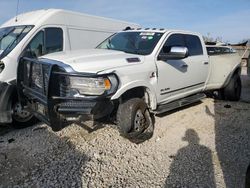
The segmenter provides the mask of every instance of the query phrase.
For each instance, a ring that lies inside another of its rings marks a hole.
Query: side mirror
[[[188,57],[188,51],[187,47],[185,47],[173,46],[168,53],[163,53],[158,55],[158,60],[174,60],[183,59],[187,57]]]

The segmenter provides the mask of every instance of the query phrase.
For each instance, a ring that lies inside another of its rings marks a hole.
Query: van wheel
[[[223,91],[224,97],[226,100],[237,101],[240,99],[241,93],[241,80],[239,75],[237,74],[235,74],[231,79],[227,86],[225,87]]]
[[[12,116],[12,127],[19,129],[31,126],[38,122],[38,119],[32,114],[28,111],[24,109],[23,108],[19,101],[18,101],[17,97],[14,97],[13,100],[12,107],[13,111]]]
[[[146,104],[142,99],[136,98],[132,98],[119,105],[117,112],[117,122],[120,133],[122,136],[128,139],[132,142],[136,143],[140,143],[152,137],[154,128],[153,118],[150,114]]]

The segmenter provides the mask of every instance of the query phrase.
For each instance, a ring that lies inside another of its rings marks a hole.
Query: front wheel
[[[226,100],[237,101],[240,99],[241,93],[241,80],[239,75],[237,74],[235,74],[231,79],[228,84],[223,90],[224,97]]]
[[[12,126],[17,129],[28,127],[33,125],[38,122],[37,118],[31,113],[28,110],[24,109],[18,100],[18,98],[17,97],[13,97],[12,108],[13,111],[12,116]]]
[[[146,104],[142,99],[138,98],[133,98],[126,101],[119,105],[117,112],[117,123],[119,128],[120,134],[131,141],[135,143],[140,143],[152,137],[154,128],[153,118],[150,114]]]

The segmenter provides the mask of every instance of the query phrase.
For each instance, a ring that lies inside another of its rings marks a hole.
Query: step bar
[[[153,112],[157,115],[158,114],[159,114],[176,109],[177,108],[178,108],[194,103],[199,101],[204,98],[206,98],[206,95],[202,93],[200,93],[198,94],[192,95],[181,99],[179,100],[174,101],[166,104],[159,105],[156,111]]]

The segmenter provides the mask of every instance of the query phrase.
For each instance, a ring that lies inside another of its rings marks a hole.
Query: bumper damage
[[[73,123],[80,123],[84,121],[91,120],[97,120],[104,117],[108,115],[112,112],[113,108],[113,103],[108,100],[104,100],[100,101],[96,100],[80,100],[64,99],[60,101],[51,99],[47,104],[42,103],[44,101],[37,99],[30,99],[28,103],[28,107],[37,118],[46,123],[51,127],[53,131],[59,131],[65,127]],[[33,95],[30,92],[29,95]]]
[[[59,131],[68,125],[75,123],[80,123],[87,120],[96,120],[104,117],[112,113],[114,106],[109,95],[76,97],[67,96],[68,90],[59,84],[63,80],[62,77],[71,75],[65,71],[57,63],[40,61],[39,61],[26,58],[19,62],[17,80],[17,88],[20,101],[23,106],[27,105],[29,110],[40,120],[51,126],[53,131]],[[39,76],[33,72],[40,72]],[[39,67],[40,71],[36,71]]]

